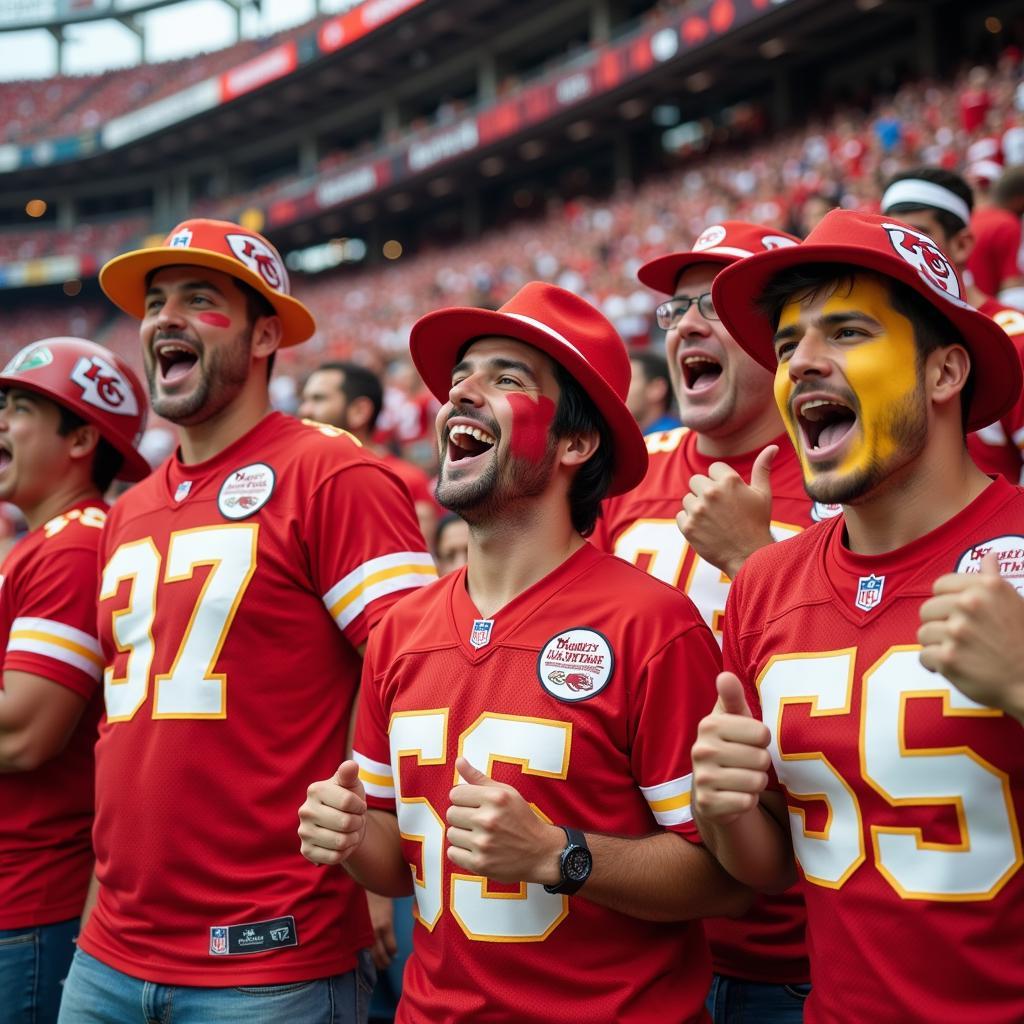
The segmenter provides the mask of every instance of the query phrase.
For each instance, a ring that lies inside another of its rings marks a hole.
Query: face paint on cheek
[[[534,463],[542,463],[548,447],[549,430],[555,414],[555,405],[550,399],[543,395],[535,399],[524,394],[510,394],[507,399],[513,413],[509,450],[512,456]]]
[[[227,328],[231,326],[231,319],[227,316],[221,313],[212,311],[198,313],[198,320],[203,323],[218,328]]]
[[[809,475],[809,467],[806,461],[800,440],[798,427],[791,414],[789,405],[793,384],[786,364],[782,363],[777,368],[773,385],[774,397],[786,430],[792,444],[796,452],[806,479]]]

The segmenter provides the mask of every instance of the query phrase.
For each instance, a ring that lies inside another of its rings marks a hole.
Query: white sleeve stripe
[[[353,592],[363,586],[369,578],[380,572],[405,566],[419,566],[436,573],[434,563],[429,553],[422,551],[415,552],[404,551],[382,556],[369,560],[350,572],[323,595],[322,600],[329,610]]]
[[[428,569],[415,569],[410,573],[381,580],[365,588],[362,593],[333,616],[339,628],[344,629],[354,621],[373,601],[390,594],[405,590],[415,589],[433,581],[437,577],[434,568]]]
[[[653,803],[681,795],[690,791],[692,787],[692,773],[651,787],[640,787],[641,791],[648,802]]]
[[[390,763],[377,762],[364,755],[357,751],[353,751],[353,758],[362,770],[363,769],[375,775],[393,777],[393,770]]]
[[[686,806],[669,811],[653,812],[656,822],[660,825],[664,827],[688,823],[692,820],[692,811],[690,807]]]
[[[7,646],[7,653],[18,652],[29,653],[45,657],[75,668],[92,678],[98,680],[103,672],[98,658],[93,660],[57,643],[53,643],[42,639],[25,636],[17,637],[12,634]]]
[[[396,794],[394,787],[386,787],[380,786],[365,780],[362,780],[364,791],[367,795],[382,799],[395,800]]]
[[[52,635],[71,642],[94,653],[97,658],[101,657],[101,649],[99,643],[94,634],[88,633],[58,621],[32,617],[18,617],[12,623],[10,633],[30,631]]]
[[[1013,440],[1015,444],[1019,447],[1024,448],[1024,427],[1013,434]]]

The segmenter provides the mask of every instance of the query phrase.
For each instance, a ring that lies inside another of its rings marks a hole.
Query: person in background
[[[469,545],[469,524],[455,513],[449,512],[439,520],[434,538],[434,555],[440,577],[466,565]]]
[[[967,260],[967,267],[973,278],[973,283],[987,295],[997,298],[1003,305],[1024,311],[1024,247],[1022,243],[1022,216],[1024,212],[1024,166],[1014,166],[1003,170],[995,164],[990,194],[981,194],[971,219],[971,226],[976,245]]]
[[[627,401],[627,405],[645,436],[681,426],[681,422],[674,414],[674,402],[667,361],[664,355],[654,351],[640,349],[630,351],[631,378]]]

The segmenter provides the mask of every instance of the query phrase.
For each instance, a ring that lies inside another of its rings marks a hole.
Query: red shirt
[[[107,506],[99,500],[79,503],[27,535],[7,554],[0,578],[0,638],[4,647],[3,670],[29,673],[67,687],[88,703],[65,749],[33,771],[0,773],[0,929],[29,928],[72,919],[80,915],[93,866],[91,831],[93,811],[93,751],[101,703],[97,691],[102,665],[96,631],[97,550]]]
[[[435,509],[439,508],[432,492],[430,479],[426,473],[413,463],[392,454],[384,454],[379,456],[386,466],[392,470],[406,486],[414,505],[423,502],[427,502]]]
[[[973,276],[975,283],[980,290],[988,295],[999,295],[1005,280],[1021,275],[1024,271],[1021,258],[1022,240],[1021,219],[1009,211],[995,207],[984,207],[974,211],[971,220],[971,228],[975,238],[975,245],[967,262],[967,268]]]
[[[1024,746],[1018,721],[968,700],[944,678],[921,667],[916,639],[920,609],[938,575],[954,571],[978,572],[984,551],[996,549],[1003,574],[1024,590],[1024,491],[997,479],[965,511],[902,549],[878,556],[857,556],[843,546],[844,518],[834,519],[752,555],[734,583],[727,615],[725,662],[745,683],[751,709],[770,727],[772,763],[787,802],[807,909],[813,988],[805,1009],[807,1024],[924,1021],[970,1021],[974,1024],[1018,1024],[1024,1017],[1024,878],[1020,832],[1024,798]]]
[[[721,641],[721,625],[730,584],[727,577],[693,552],[674,521],[693,474],[706,474],[713,461],[726,461],[748,482],[758,450],[727,460],[716,460],[697,452],[698,434],[683,428],[648,437],[650,464],[644,480],[633,491],[607,500],[591,542],[603,550],[614,553],[687,593]],[[716,973],[766,983],[805,983],[810,976],[804,939],[804,912],[801,898],[792,890],[783,894],[758,897],[750,911],[740,919],[715,918],[704,922]],[[800,467],[788,436],[776,439],[779,448],[770,477],[773,491],[773,532],[779,540],[792,535],[812,522],[812,516],[838,512],[838,508],[817,510],[804,489]]]
[[[1012,408],[996,423],[968,435],[967,440],[968,449],[977,465],[985,472],[992,475],[1001,474],[1012,483],[1021,483],[1024,461],[1024,392]],[[1012,339],[1021,359],[1024,364],[1024,312],[1002,305],[997,299],[989,299],[978,309],[1000,324]]]
[[[186,467],[175,456],[116,503],[103,538],[99,625],[104,658],[106,711],[98,742],[95,844],[101,896],[80,941],[83,949],[121,972],[160,983],[218,987],[303,981],[349,970],[371,938],[364,897],[342,871],[320,871],[297,855],[296,813],[310,781],[331,776],[345,753],[348,721],[361,667],[356,649],[385,610],[403,594],[435,577],[407,495],[396,477],[341,432],[274,413],[215,458]]]
[[[582,892],[571,897],[548,894],[540,884],[500,885],[460,874],[444,856],[444,822],[458,752],[494,778],[512,785],[551,822],[623,836],[645,836],[662,827],[699,843],[690,812],[691,749],[699,719],[714,705],[719,649],[687,597],[586,544],[555,570],[500,610],[485,627],[467,592],[464,568],[397,605],[371,637],[365,664],[354,747],[370,806],[397,812],[405,856],[416,876],[417,922],[397,1017],[398,1022],[563,1022],[569,1019],[642,1023],[706,1021],[703,1003],[711,979],[701,924],[645,922],[590,903]]]

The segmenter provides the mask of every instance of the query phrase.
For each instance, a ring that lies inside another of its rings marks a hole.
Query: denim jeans
[[[74,941],[78,933],[79,919],[75,918],[68,921],[25,929],[0,930],[0,1024],[56,1024],[61,999],[62,983],[66,977],[75,950]]]
[[[378,972],[377,984],[374,990],[370,1010],[370,1020],[376,1022],[392,1021],[401,995],[404,968],[412,949],[412,937],[414,921],[413,912],[414,897],[403,897],[393,900],[393,926],[398,950],[387,969]]]
[[[804,1004],[810,991],[810,984],[775,984],[759,983],[718,975],[714,975],[706,1004],[715,1024],[802,1024]]]
[[[130,977],[78,949],[68,978],[58,1024],[262,1024],[365,1024],[375,973],[369,951],[361,951],[359,965],[350,972],[322,979],[281,984],[210,988],[158,984]]]

